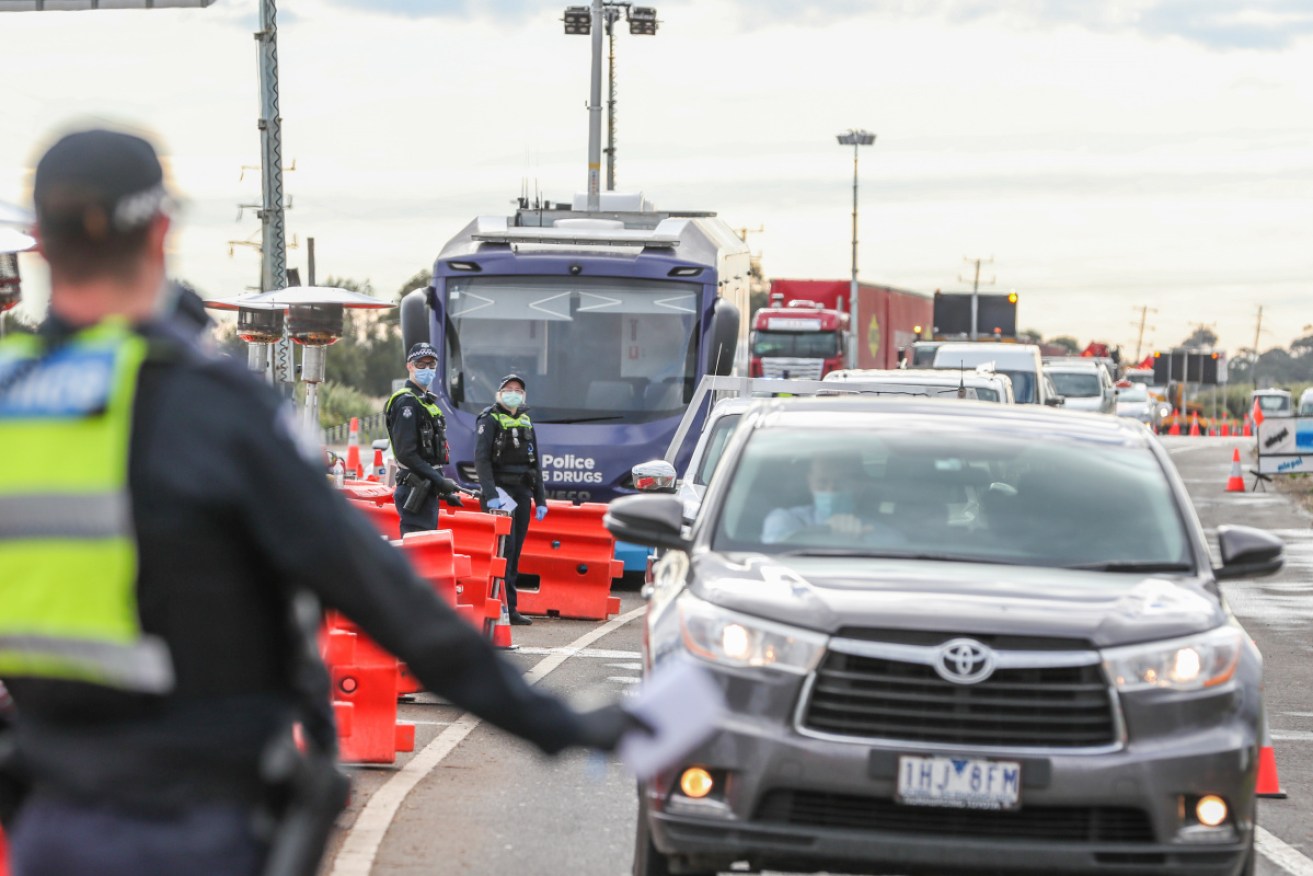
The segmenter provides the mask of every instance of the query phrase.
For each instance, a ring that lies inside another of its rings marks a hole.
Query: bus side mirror
[[[718,299],[714,304],[711,317],[704,335],[706,355],[706,373],[719,376],[728,375],[732,372],[736,355],[741,318],[738,308],[732,303],[724,299]]]

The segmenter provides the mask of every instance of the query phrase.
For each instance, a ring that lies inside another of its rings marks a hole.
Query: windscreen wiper
[[[548,424],[573,424],[594,422],[611,421],[622,419],[620,415],[610,415],[606,416],[556,419],[549,420],[545,419],[538,420],[539,423]]]
[[[1129,561],[1122,562],[1114,561],[1112,562],[1067,565],[1062,568],[1081,570],[1136,573],[1169,572],[1189,572],[1195,568],[1190,564],[1177,562]]]
[[[915,560],[1004,565],[1016,565],[1014,561],[979,556],[924,553],[905,553],[874,549],[842,548],[805,548],[783,552],[777,555],[786,557],[797,556],[801,557],[814,556],[859,557],[875,559]]]

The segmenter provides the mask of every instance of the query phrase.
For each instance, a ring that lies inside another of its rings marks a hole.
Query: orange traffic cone
[[[1245,492],[1245,487],[1241,467],[1241,462],[1239,449],[1235,448],[1233,452],[1233,459],[1230,474],[1226,486],[1225,491],[1230,492]]]
[[[504,601],[500,601],[500,616],[493,622],[491,642],[494,648],[509,650],[513,650],[517,648],[512,642],[508,611]]]
[[[383,450],[375,447],[373,461],[370,472],[365,479],[372,482],[381,482],[386,472],[386,467],[383,460]]]
[[[363,477],[363,471],[360,460],[359,435],[359,417],[352,417],[350,421],[347,452],[346,469],[348,476],[358,480]]]
[[[1178,436],[1181,434],[1180,419],[1174,408],[1171,415],[1171,424],[1167,434],[1173,436]]]
[[[1263,740],[1259,750],[1258,767],[1255,794],[1259,797],[1285,799],[1288,795],[1280,786],[1275,757],[1265,711],[1263,717]]]
[[[1241,437],[1252,437],[1253,433],[1252,434],[1251,419],[1248,413],[1246,414],[1243,421]]]
[[[1222,437],[1229,437],[1231,433],[1231,429],[1229,420],[1223,420],[1220,429],[1220,433]]]
[[[1189,429],[1188,436],[1197,437],[1201,435],[1197,411],[1192,414],[1191,423]]]

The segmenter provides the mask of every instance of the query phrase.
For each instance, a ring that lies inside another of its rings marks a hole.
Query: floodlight
[[[565,8],[563,16],[564,32],[569,35],[587,35],[591,34],[592,17],[591,8],[584,6],[572,6]]]
[[[864,130],[854,129],[850,129],[848,132],[837,135],[837,140],[840,145],[862,146],[868,146],[873,144],[876,138],[876,134]]]
[[[656,35],[658,24],[656,9],[650,7],[636,7],[629,7],[627,18],[629,23],[629,30],[632,35]]]

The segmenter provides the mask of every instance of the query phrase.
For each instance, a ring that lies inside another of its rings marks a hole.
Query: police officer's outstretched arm
[[[549,752],[573,745],[611,748],[627,725],[625,714],[616,706],[580,714],[560,700],[527,684],[516,670],[415,575],[401,553],[384,542],[364,517],[352,509],[298,450],[291,411],[277,408],[271,393],[261,393],[262,403],[249,420],[264,426],[249,428],[230,458],[244,459],[241,517],[252,527],[250,534],[291,587],[303,587],[315,593],[326,606],[340,610],[391,653],[406,662],[427,689]]]
[[[399,464],[433,482],[439,493],[445,495],[456,491],[458,487],[456,482],[444,476],[442,472],[423,457],[420,450],[420,418],[428,416],[415,397],[408,393],[399,397],[388,413],[389,426],[394,456]]]

